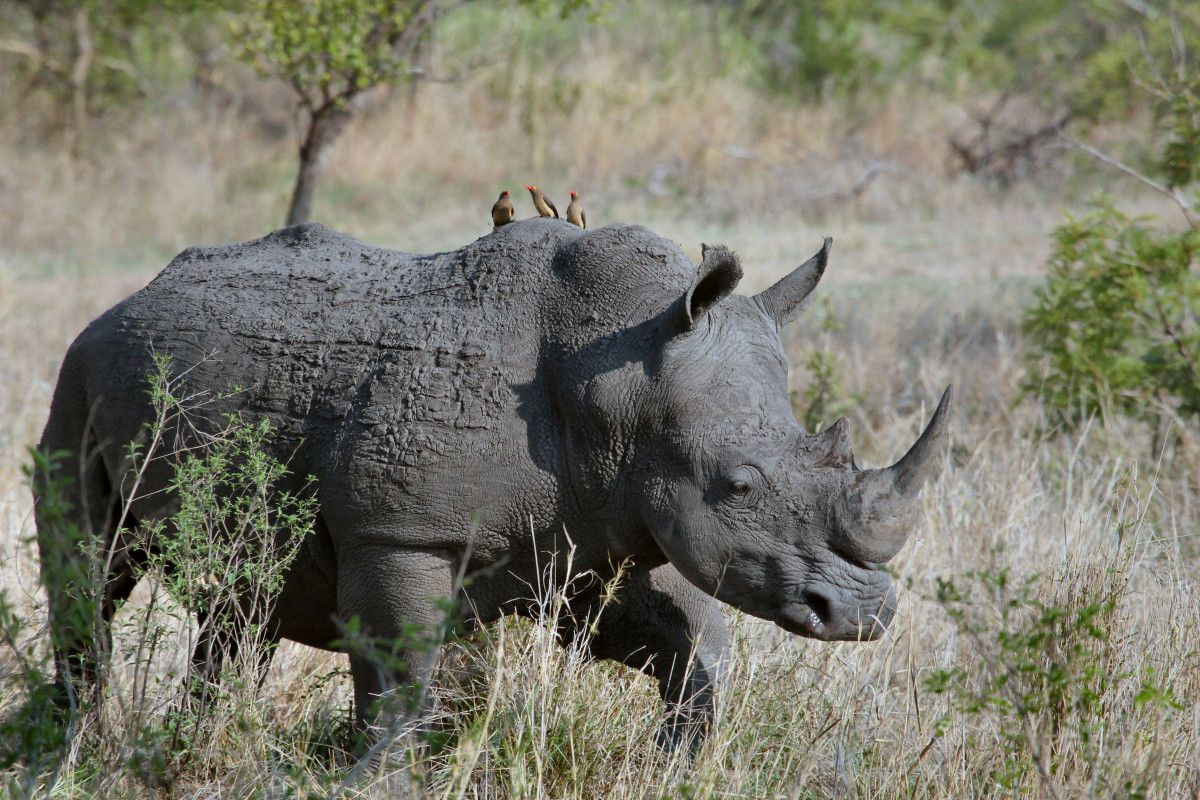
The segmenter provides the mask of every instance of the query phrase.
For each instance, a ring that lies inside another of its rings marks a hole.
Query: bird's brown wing
[[[586,213],[583,209],[580,209],[580,218],[582,223],[582,227],[585,229],[587,228]]]
[[[559,218],[559,214],[555,206],[549,198],[543,195],[543,199],[546,204],[552,212],[554,218]]]

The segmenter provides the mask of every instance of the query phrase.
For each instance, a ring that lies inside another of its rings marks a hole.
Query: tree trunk
[[[94,56],[94,49],[87,9],[81,7],[76,10],[74,17],[74,28],[76,44],[75,60],[69,77],[72,99],[72,121],[69,134],[68,149],[74,159],[79,157],[79,142],[83,135],[87,120],[87,84]]]
[[[710,54],[716,73],[723,72],[724,65],[723,52],[721,44],[720,15],[719,0],[709,0],[708,22],[710,41]]]
[[[299,166],[286,221],[287,226],[310,222],[315,189],[334,144],[353,117],[353,98],[343,98],[341,102],[331,101],[322,105],[310,114],[306,133],[299,152]]]
[[[316,184],[322,171],[322,165],[308,156],[306,148],[301,148],[300,163],[285,224],[289,226],[309,222],[311,215],[313,198]]]

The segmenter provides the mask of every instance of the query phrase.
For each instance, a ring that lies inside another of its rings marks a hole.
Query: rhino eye
[[[741,504],[747,503],[756,495],[757,491],[763,480],[760,472],[754,467],[747,465],[742,465],[735,469],[728,477],[726,487],[728,497],[731,502]]]

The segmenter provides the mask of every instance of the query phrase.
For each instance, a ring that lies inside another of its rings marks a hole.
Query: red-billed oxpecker
[[[582,205],[578,198],[578,192],[571,190],[570,195],[572,199],[566,211],[566,217],[567,221],[582,228],[587,229],[586,216]]]
[[[500,193],[497,200],[492,207],[491,212],[491,216],[494,224],[494,228],[498,228],[513,221],[515,217],[515,207],[509,195],[509,191],[505,190]]]
[[[527,185],[526,188],[530,193],[536,210],[541,217],[547,217],[560,218],[556,208],[550,199],[544,195],[538,187],[534,185]]]

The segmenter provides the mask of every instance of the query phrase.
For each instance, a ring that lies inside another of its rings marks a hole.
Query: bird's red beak
[[[527,185],[525,188],[530,191],[532,191],[536,188],[535,187],[531,185]]]

